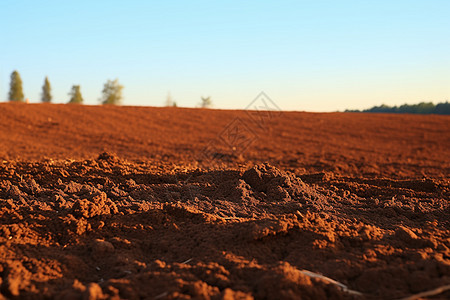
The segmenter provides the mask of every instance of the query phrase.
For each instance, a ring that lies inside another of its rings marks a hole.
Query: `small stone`
[[[92,246],[92,250],[95,255],[102,255],[107,253],[111,253],[115,250],[113,245],[109,242],[104,240],[99,239],[95,239]]]

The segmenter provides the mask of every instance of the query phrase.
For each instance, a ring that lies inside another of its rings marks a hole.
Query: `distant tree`
[[[436,105],[435,112],[436,114],[449,115],[450,115],[450,102],[446,101],[448,102],[442,103],[440,103]]]
[[[201,101],[200,106],[203,108],[210,108],[212,106],[212,102],[211,97],[201,97]]]
[[[421,114],[443,114],[447,115],[450,114],[450,104],[448,101],[444,103],[439,103],[436,105],[431,102],[423,102],[416,104],[404,104],[400,106],[393,106],[393,107],[383,104],[380,106],[375,106],[369,109],[362,110],[362,112],[377,113],[398,113]],[[346,112],[361,112],[358,110],[346,110]]]
[[[367,112],[378,112],[383,113],[392,112],[396,112],[393,110],[395,110],[394,108],[384,104],[383,104],[379,106],[375,106],[370,109],[364,111]]]
[[[177,104],[174,100],[172,107],[177,107]]]
[[[69,103],[74,104],[80,104],[84,101],[83,100],[80,89],[80,85],[73,85],[71,90],[69,93],[70,97]]]
[[[169,92],[166,99],[165,104],[166,107],[170,107],[175,105],[174,104],[176,105],[170,93],[171,92]]]
[[[434,113],[435,109],[436,106],[431,102],[423,102],[416,105],[412,105],[416,108],[414,112],[412,113],[423,114],[430,114]]]
[[[19,73],[15,70],[16,71],[13,71],[10,78],[11,78],[10,85],[10,89],[8,97],[10,101],[22,102],[24,101],[24,97],[22,85],[22,81]]]
[[[102,91],[102,96],[100,100],[101,100],[102,104],[120,105],[118,104],[120,104],[123,97],[122,94],[123,86],[119,84],[118,79],[114,79],[116,80],[108,80],[104,85],[104,87]]]
[[[41,101],[43,102],[47,102],[47,103],[51,102],[52,99],[50,81],[49,83],[48,77],[45,77],[44,84],[42,87]]]

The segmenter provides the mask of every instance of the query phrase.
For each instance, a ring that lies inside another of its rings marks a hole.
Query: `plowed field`
[[[0,103],[0,299],[291,299],[400,299],[448,299],[450,280],[450,120],[449,116],[391,115],[384,114],[229,111],[198,109],[91,106]],[[413,295],[438,288],[443,289],[421,297]]]

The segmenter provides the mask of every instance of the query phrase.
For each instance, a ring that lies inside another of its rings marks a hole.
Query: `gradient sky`
[[[236,109],[245,108],[260,91],[264,91],[284,110],[329,111],[366,108],[384,103],[394,105],[424,101],[442,102],[450,99],[450,0],[414,1],[220,1],[108,1],[36,1],[2,0],[0,4],[1,45],[0,50],[0,101],[6,100],[11,72],[17,69],[22,77],[25,95],[32,102],[39,102],[44,77],[48,76],[53,89],[54,102],[66,103],[72,84],[80,84],[86,104],[98,104],[102,88],[107,79],[118,79],[124,86],[124,105],[162,106],[169,92],[179,105],[191,107],[198,105],[201,96],[211,96],[215,108]]]

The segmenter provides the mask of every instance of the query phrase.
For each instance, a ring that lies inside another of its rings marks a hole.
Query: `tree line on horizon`
[[[108,80],[104,85],[100,100],[102,104],[119,105],[123,98],[122,94],[123,86],[119,84],[118,79],[113,80]],[[8,95],[8,100],[15,102],[28,102],[23,93],[22,80],[18,71],[14,70],[11,75],[10,82],[10,89]],[[82,104],[84,100],[81,93],[81,89],[80,85],[73,85],[68,95],[70,96],[68,103],[71,104]],[[51,87],[48,77],[45,77],[41,95],[41,102],[46,103],[51,103],[52,100]],[[201,97],[200,108],[208,108],[212,107],[212,101],[210,97]],[[165,102],[165,106],[177,107],[177,103],[174,101],[169,93]]]
[[[345,112],[356,112],[379,113],[398,113],[421,114],[429,114],[450,115],[450,102],[446,101],[441,103],[435,104],[431,102],[423,102],[416,104],[404,104],[400,106],[390,106],[383,104],[379,106],[375,106],[371,108],[363,110],[345,110]]]
[[[116,105],[120,104],[123,97],[122,94],[123,86],[119,84],[118,79],[113,80],[109,80],[105,83],[102,91],[102,95],[100,99],[101,103],[105,105],[108,104],[112,105]],[[24,97],[22,84],[22,80],[18,71],[14,70],[11,75],[10,80],[10,89],[8,95],[8,100],[15,102],[24,102],[29,100]],[[71,104],[82,104],[84,100],[81,93],[81,89],[80,85],[73,85],[68,95],[70,96],[68,103]],[[41,102],[45,103],[49,103],[52,101],[51,86],[48,77],[45,77],[41,95]]]

